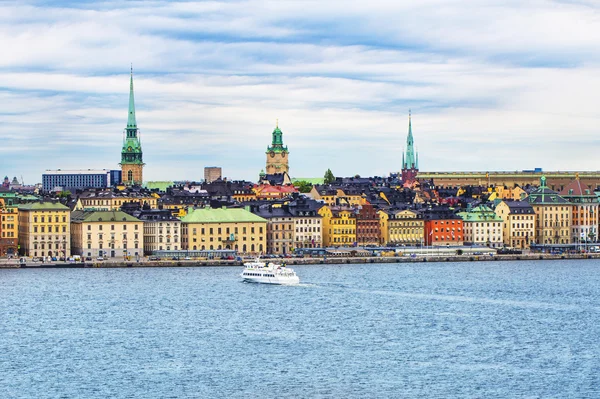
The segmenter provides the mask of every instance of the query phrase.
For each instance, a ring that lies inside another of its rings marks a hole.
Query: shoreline
[[[591,254],[564,254],[560,255],[544,254],[501,255],[487,256],[483,255],[475,256],[470,255],[452,256],[381,257],[337,257],[319,258],[315,257],[309,258],[286,258],[264,259],[277,263],[284,263],[289,266],[304,265],[334,265],[347,264],[406,263],[475,262],[504,261],[562,260],[575,259],[600,259],[600,254]],[[165,260],[163,261],[144,261],[140,262],[122,261],[112,261],[72,263],[57,262],[53,263],[29,262],[23,266],[17,263],[0,263],[0,268],[15,269],[88,268],[163,267],[242,267],[245,261],[231,260]]]

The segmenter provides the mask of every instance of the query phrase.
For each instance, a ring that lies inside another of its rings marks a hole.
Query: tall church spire
[[[134,94],[133,83],[133,72],[132,67],[131,65],[130,80],[129,106],[128,115],[127,129],[137,129],[137,126],[135,114]]]
[[[403,169],[410,169],[417,168],[414,147],[414,143],[412,131],[411,112],[409,109],[409,124],[408,131],[406,155],[405,159],[403,163]]]
[[[143,181],[143,166],[145,165],[143,161],[143,155],[135,113],[133,79],[133,71],[131,67],[130,78],[130,83],[129,104],[127,125],[125,129],[125,136],[123,140],[123,145],[121,153],[121,160],[122,182],[128,185],[141,185]]]
[[[418,166],[418,155],[415,151],[412,130],[411,112],[409,109],[409,120],[407,142],[406,149],[406,153],[403,152],[402,175],[402,180],[405,187],[411,187],[416,182],[419,167]]]

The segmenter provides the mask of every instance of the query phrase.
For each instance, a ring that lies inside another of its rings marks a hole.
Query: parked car
[[[32,261],[35,262],[39,262],[40,260],[40,258],[36,257],[32,258]]]
[[[104,258],[100,256],[95,259],[98,261],[104,261]]]
[[[151,261],[158,261],[159,259],[159,257],[157,256],[150,256],[149,259]]]
[[[92,261],[92,257],[89,257],[89,256],[84,259],[87,261]]]
[[[185,258],[184,256],[184,260],[191,260],[191,257],[186,256]]]
[[[57,261],[57,257],[53,257],[52,256],[51,261]]]

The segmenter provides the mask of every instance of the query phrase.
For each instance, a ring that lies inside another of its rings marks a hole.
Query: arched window
[[[128,181],[130,181],[130,183],[133,179],[133,172],[130,170],[129,170],[127,175],[128,177]]]

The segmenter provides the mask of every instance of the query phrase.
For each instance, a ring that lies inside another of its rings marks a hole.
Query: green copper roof
[[[275,153],[284,152],[288,152],[287,146],[283,146],[282,132],[279,128],[278,126],[278,122],[277,121],[276,127],[272,133],[272,141],[271,146],[267,147],[267,152],[277,152]]]
[[[531,204],[570,204],[568,200],[559,195],[557,192],[550,189],[546,186],[546,177],[543,175],[540,179],[540,187],[536,190],[530,193],[526,200]]]
[[[267,222],[267,220],[256,215],[242,208],[208,208],[195,209],[191,210],[186,216],[182,218],[182,223],[232,223],[255,222]]]
[[[480,205],[464,212],[460,212],[457,214],[463,221],[470,222],[501,222],[504,220],[499,216],[490,208],[484,205]]]
[[[18,206],[19,210],[44,210],[69,211],[70,209],[66,206],[60,203],[56,202],[32,202],[34,203],[22,204]]]
[[[71,221],[76,223],[79,222],[140,222],[140,220],[124,212],[120,211],[74,211],[71,215]]]
[[[157,189],[161,192],[166,192],[166,189],[173,186],[175,182],[171,181],[148,181],[143,183],[142,187],[143,187],[150,190]]]
[[[324,182],[324,178],[292,178],[291,181],[293,183],[304,181],[314,185],[317,184],[323,184]]]
[[[127,128],[130,129],[137,129],[137,126],[135,114],[134,96],[133,81],[133,73],[131,68],[130,83],[129,106]]]

